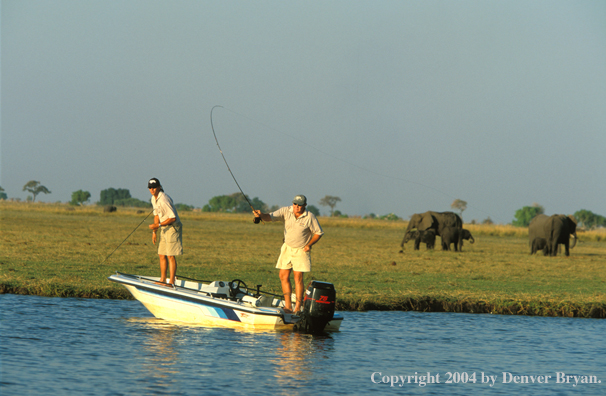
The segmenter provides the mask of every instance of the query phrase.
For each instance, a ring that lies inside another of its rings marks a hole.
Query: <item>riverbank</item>
[[[414,251],[410,242],[402,253],[398,253],[406,222],[365,219],[337,219],[320,217],[326,236],[313,248],[313,271],[304,278],[333,282],[338,291],[338,310],[406,310],[606,318],[606,280],[603,263],[606,252],[606,234],[598,231],[579,233],[579,242],[569,256],[547,257],[529,254],[526,229],[499,225],[464,225],[475,236],[476,244],[465,243],[462,252]],[[108,281],[107,277],[116,271],[156,276],[159,271],[158,261],[147,225],[152,221],[149,217],[112,255],[113,250],[145,219],[147,211],[119,208],[117,213],[105,213],[98,207],[0,202],[0,234],[3,256],[0,260],[0,293],[31,294],[46,296],[98,298],[131,298],[123,287]],[[184,225],[184,256],[179,258],[178,274],[196,279],[215,280],[244,279],[248,285],[263,284],[263,290],[280,293],[279,281],[274,267],[282,240],[281,224],[253,224],[250,216],[243,215],[185,212],[180,214]]]

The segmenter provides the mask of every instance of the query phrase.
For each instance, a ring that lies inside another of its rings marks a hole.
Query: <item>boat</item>
[[[230,282],[222,281],[202,281],[179,276],[173,284],[159,282],[161,278],[128,274],[117,272],[107,278],[111,281],[120,283],[157,318],[182,323],[232,327],[245,327],[257,329],[291,330],[306,333],[317,333],[338,331],[343,320],[343,315],[334,312],[336,293],[331,283],[316,281],[312,281],[305,293],[305,299],[302,311],[296,314],[284,311],[284,302],[277,295],[259,290],[262,286],[258,284],[254,290],[250,290],[242,280],[235,279]]]

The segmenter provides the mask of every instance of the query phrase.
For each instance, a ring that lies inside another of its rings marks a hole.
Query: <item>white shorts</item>
[[[182,224],[179,222],[175,222],[168,226],[161,227],[161,231],[159,235],[160,239],[158,243],[158,255],[172,256],[183,255],[182,236]]]
[[[292,269],[298,272],[311,272],[311,255],[310,251],[306,252],[301,248],[293,248],[284,243],[281,248],[281,252],[277,262],[276,268],[281,269]]]

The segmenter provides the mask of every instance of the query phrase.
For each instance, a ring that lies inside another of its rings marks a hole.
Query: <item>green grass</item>
[[[605,231],[579,233],[580,241],[568,257],[529,256],[527,230],[508,226],[466,225],[477,241],[472,245],[466,242],[462,252],[412,250],[412,241],[399,253],[406,222],[378,220],[319,218],[326,234],[312,251],[313,271],[304,278],[334,282],[338,295],[338,310],[407,310],[592,317],[606,318],[606,277],[603,267],[606,245]],[[49,296],[107,298],[131,298],[122,286],[108,281],[107,277],[116,271],[155,276],[159,273],[158,259],[147,225],[152,222],[150,216],[107,261],[108,256],[144,218],[148,212],[138,213],[137,209],[118,209],[118,213],[103,213],[100,207],[74,207],[60,205],[0,202],[0,237],[2,253],[0,257],[0,292]],[[260,283],[266,291],[281,293],[275,264],[282,241],[283,229],[282,224],[253,225],[251,216],[242,215],[183,212],[181,216],[184,226],[184,256],[178,258],[178,275],[207,280],[241,278],[251,287]]]

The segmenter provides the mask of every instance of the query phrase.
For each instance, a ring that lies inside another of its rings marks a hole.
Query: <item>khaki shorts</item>
[[[311,272],[311,256],[310,252],[306,252],[301,248],[297,249],[291,247],[284,243],[282,246],[280,255],[277,262],[276,268],[281,269],[292,269],[298,272]]]
[[[175,222],[168,226],[161,227],[161,231],[159,234],[158,251],[158,255],[172,256],[183,255],[182,238],[182,224],[179,222]]]

